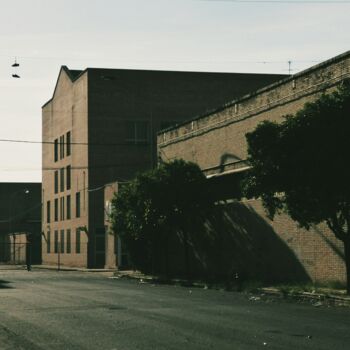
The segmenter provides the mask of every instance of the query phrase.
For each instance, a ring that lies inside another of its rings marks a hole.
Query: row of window
[[[68,253],[66,254],[72,253],[72,247],[71,230],[67,228],[66,232],[63,230],[55,230],[54,233],[53,251],[52,252],[51,234],[50,230],[47,233],[47,253]],[[75,241],[73,245],[75,246],[75,253],[81,253],[81,231],[77,228],[75,232]]]
[[[148,143],[150,140],[150,125],[149,121],[126,121],[126,141],[134,143]],[[65,158],[65,156],[71,156],[71,133],[69,130],[66,134],[61,136],[54,141],[54,161],[56,162]],[[176,121],[167,121],[160,124],[160,129],[164,129],[176,124]]]
[[[58,138],[60,139],[55,139],[54,144],[54,161],[57,162],[60,158],[60,160],[64,158],[66,153],[66,157],[71,155],[71,133],[70,131],[63,135]]]
[[[54,198],[54,221],[57,222],[57,221],[70,220],[71,218],[71,195],[67,195],[66,197]],[[81,214],[80,210],[81,206],[80,204],[81,200],[80,192],[76,192],[75,197],[75,218],[79,218]],[[49,200],[46,204],[46,222],[49,223],[51,222],[51,201]]]
[[[54,190],[55,194],[57,194],[60,188],[60,192],[63,192],[65,189],[65,178],[66,180],[66,190],[70,190],[71,188],[71,167],[69,164],[66,168],[62,168],[54,172]],[[65,175],[66,172],[66,177]]]

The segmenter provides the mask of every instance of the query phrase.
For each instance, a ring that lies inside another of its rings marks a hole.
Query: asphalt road
[[[51,271],[37,270],[32,272],[0,270],[0,350],[15,349],[110,349],[122,350],[141,349],[220,349],[248,350],[257,349],[309,349],[346,350],[350,349],[350,308],[320,307],[304,304],[274,300],[250,300],[248,296],[239,293],[174,286],[144,284],[136,281],[113,279],[100,273]]]

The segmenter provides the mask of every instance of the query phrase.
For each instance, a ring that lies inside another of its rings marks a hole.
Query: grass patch
[[[285,295],[292,295],[299,294],[304,292],[313,293],[327,294],[332,293],[338,294],[342,291],[346,289],[345,283],[338,281],[327,281],[329,282],[299,283],[294,283],[280,284],[275,286],[279,291]]]

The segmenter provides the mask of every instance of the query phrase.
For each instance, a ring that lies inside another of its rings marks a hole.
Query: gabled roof
[[[52,101],[56,91],[59,79],[62,73],[63,70],[67,75],[70,79],[72,83],[73,82],[78,79],[81,75],[85,73],[86,70],[70,70],[67,66],[63,65],[65,66],[61,66],[61,68],[56,82],[53,94],[51,99],[46,102],[42,107],[43,108]]]

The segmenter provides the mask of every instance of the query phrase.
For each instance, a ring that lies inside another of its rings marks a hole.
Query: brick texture
[[[281,122],[284,115],[293,114],[303,107],[305,103],[313,101],[323,93],[332,91],[350,77],[350,51],[297,74],[245,96],[219,108],[215,111],[204,115],[181,125],[158,133],[158,153],[160,158],[165,161],[180,158],[197,163],[207,176],[216,176],[240,170],[247,166],[245,162],[247,155],[246,133],[254,130],[259,123],[266,120]],[[259,201],[253,201],[248,204],[272,227],[276,234],[286,243],[305,269],[309,277],[313,280],[345,280],[345,270],[342,245],[324,225],[320,225],[308,231],[298,228],[296,224],[285,215],[278,216],[273,222],[268,221]]]

